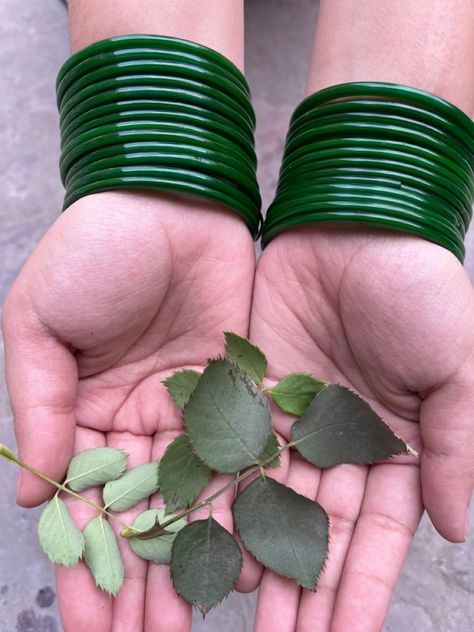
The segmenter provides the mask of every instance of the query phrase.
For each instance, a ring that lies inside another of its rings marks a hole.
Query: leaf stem
[[[211,504],[215,499],[233,487],[237,485],[242,481],[259,470],[263,470],[263,467],[285,451],[294,446],[294,442],[292,441],[283,446],[276,452],[259,463],[246,470],[230,481],[207,498],[186,509],[172,517],[163,523],[139,534],[133,533],[127,528],[123,530],[120,535],[127,538],[135,535],[140,539],[151,539],[162,534],[163,530],[172,524],[201,508]]]
[[[98,511],[119,523],[122,527],[131,529],[133,531],[138,531],[132,527],[128,527],[124,522],[93,501],[75,492],[64,485],[52,479],[35,468],[24,462],[12,452],[4,445],[0,443],[0,456],[2,456],[8,460],[15,463],[24,469],[32,473],[43,480],[54,486],[58,491],[62,491],[88,504]]]

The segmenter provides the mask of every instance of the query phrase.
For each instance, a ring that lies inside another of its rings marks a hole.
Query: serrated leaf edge
[[[216,607],[234,591],[234,587],[238,580],[242,571],[243,563],[243,556],[239,546],[232,534],[226,529],[220,525],[224,529],[227,531],[234,541],[240,552],[240,560],[239,573],[235,581],[232,586],[229,590],[221,599],[217,601],[209,608],[202,608],[200,604],[188,601],[178,590],[175,585],[173,575],[170,571],[170,575],[175,592],[188,603],[198,608],[202,615],[204,620],[206,614]],[[174,544],[175,540],[173,540],[170,559],[170,570],[173,562]]]
[[[68,478],[64,481],[64,485],[70,486],[70,483],[93,473],[107,466],[103,465],[101,465],[89,471],[73,477]],[[127,468],[127,461],[123,467],[119,475],[116,479],[110,479],[113,480],[117,480],[124,473]],[[116,448],[112,449],[117,450],[127,457],[128,462],[128,454],[122,449]],[[111,464],[115,463],[120,459],[117,457],[118,458],[110,463]],[[80,454],[80,452],[76,454]]]
[[[58,511],[59,517],[64,534],[69,545],[70,539],[66,529],[64,525],[63,517],[59,508],[58,500],[64,503],[66,509],[69,514],[74,525],[78,531],[81,535],[82,539],[82,545],[81,552],[79,556],[76,561],[70,564],[66,564],[59,562],[57,558],[55,559],[51,556],[49,552],[44,548],[42,544],[41,539],[38,533],[38,539],[40,540],[41,548],[48,558],[53,564],[57,564],[68,568],[75,567],[82,558],[83,558],[85,545],[85,541],[82,533],[73,520],[68,507],[60,497],[56,493],[53,498],[49,500],[47,504],[44,508],[41,515],[39,520],[37,529],[39,529],[39,525],[41,520],[41,516],[46,509],[48,505],[54,502],[58,505]]]
[[[276,574],[294,581],[303,588],[312,592],[316,592],[320,576],[326,567],[328,557],[330,537],[329,533],[330,527],[330,521],[329,516],[325,509],[316,501],[311,501],[317,504],[322,508],[326,517],[327,529],[328,535],[326,539],[326,551],[324,559],[320,569],[316,577],[314,588],[310,588],[301,583],[294,577],[277,572],[269,567],[253,552],[248,547],[244,538],[238,529],[236,521],[234,519],[234,525],[245,548],[264,568],[267,568]],[[291,488],[292,491],[308,500],[312,500]],[[235,500],[239,497],[237,496]]]

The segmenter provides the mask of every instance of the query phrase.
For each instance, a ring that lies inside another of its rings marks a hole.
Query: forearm
[[[229,59],[242,70],[244,61],[243,38],[243,0],[104,0],[69,0],[69,21],[71,40],[71,48],[73,53],[96,41],[123,34],[157,34],[188,39],[216,50]]]
[[[306,92],[310,94],[330,85],[355,81],[379,81],[399,83],[422,89],[442,97],[459,107],[471,117],[474,111],[474,0],[468,0],[397,0],[321,0],[316,31],[312,60]]]

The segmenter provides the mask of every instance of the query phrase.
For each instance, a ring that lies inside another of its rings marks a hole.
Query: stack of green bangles
[[[268,211],[263,231],[264,245],[280,232],[292,227],[318,222],[367,222],[377,226],[395,229],[419,235],[448,249],[462,262],[464,257],[464,237],[470,221],[473,201],[474,125],[470,118],[455,106],[436,96],[407,86],[384,83],[359,82],[339,85],[324,89],[305,99],[294,112],[287,137],[285,153],[276,196]]]
[[[254,237],[258,235],[261,221],[260,210],[261,203],[256,176],[256,157],[254,149],[255,118],[247,82],[237,67],[217,52],[192,42],[161,36],[134,35],[117,37],[92,44],[69,58],[60,70],[57,81],[57,100],[60,113],[61,150],[60,171],[66,190],[64,209],[83,196],[93,193],[122,188],[152,189],[203,198],[220,203],[232,209],[244,219]]]

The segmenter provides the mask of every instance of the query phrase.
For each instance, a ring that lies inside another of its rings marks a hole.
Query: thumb
[[[13,297],[8,300],[3,311],[3,323],[7,384],[14,416],[15,431],[20,458],[54,480],[62,481],[73,450],[75,427],[74,408],[77,384],[77,368],[74,356],[67,346],[57,339],[32,311]],[[21,470],[17,491],[17,502],[24,506],[35,506],[47,499],[53,490],[49,484],[27,471]]]
[[[421,462],[421,480],[424,505],[435,527],[443,537],[454,542],[463,542],[467,536],[469,506],[474,483],[474,368],[471,361],[470,366],[465,366],[454,378],[431,393],[429,397],[422,403],[420,415],[421,432],[424,446]]]

